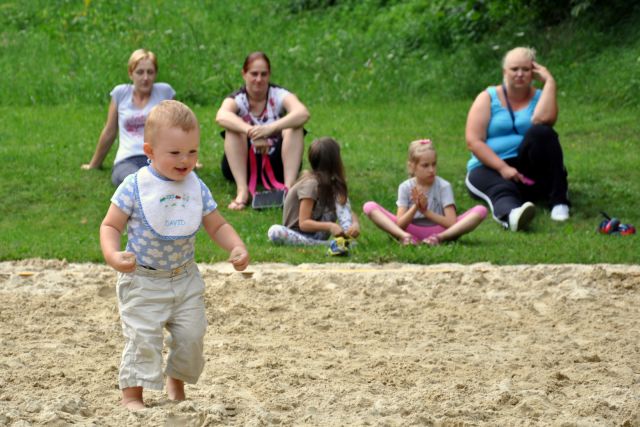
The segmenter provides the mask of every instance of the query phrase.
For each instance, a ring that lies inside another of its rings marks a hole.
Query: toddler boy
[[[195,383],[204,368],[203,345],[207,323],[204,302],[204,284],[194,260],[195,235],[202,225],[214,242],[230,253],[229,260],[237,271],[245,270],[249,262],[249,256],[244,244],[233,228],[220,214],[210,191],[193,171],[197,161],[200,135],[198,120],[187,106],[177,101],[163,101],[151,110],[145,125],[143,149],[151,163],[125,179],[113,195],[110,206],[100,228],[101,247],[106,262],[118,271],[117,294],[125,344],[119,374],[119,384],[122,391],[122,405],[131,410],[144,409],[143,388],[163,390],[162,358],[163,328],[167,328],[169,352],[165,371],[169,399],[185,400],[184,383]],[[128,238],[125,251],[120,251],[120,240],[126,226]]]

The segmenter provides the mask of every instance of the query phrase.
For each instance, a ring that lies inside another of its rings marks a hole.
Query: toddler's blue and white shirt
[[[137,263],[142,265],[160,270],[170,270],[176,268],[193,259],[195,250],[195,235],[184,239],[168,240],[160,239],[148,229],[143,220],[142,211],[135,193],[136,192],[135,175],[133,174],[128,176],[118,188],[111,199],[112,203],[129,216],[127,227],[128,241],[125,249],[135,254]],[[217,204],[207,186],[199,179],[202,197],[202,217],[206,216],[217,208]],[[159,175],[153,168],[149,167],[150,171],[159,178],[165,180],[169,179]]]

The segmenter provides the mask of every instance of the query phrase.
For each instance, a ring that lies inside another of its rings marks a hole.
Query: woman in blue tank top
[[[558,136],[552,127],[556,122],[558,111],[555,80],[547,68],[535,62],[535,51],[530,48],[519,47],[507,52],[503,60],[503,83],[499,86],[491,86],[477,96],[469,111],[466,126],[466,144],[472,155],[467,165],[466,185],[472,195],[487,202],[495,219],[505,228],[514,231],[524,230],[535,216],[535,201],[546,201],[551,211],[551,219],[562,222],[569,218],[569,210],[567,174],[563,160],[563,155]],[[532,84],[535,78],[543,85],[542,89],[536,89]]]

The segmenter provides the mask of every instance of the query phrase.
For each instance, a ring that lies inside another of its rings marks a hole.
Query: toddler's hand
[[[233,265],[236,271],[242,271],[246,269],[249,263],[249,254],[244,246],[236,246],[231,250],[229,258],[229,262]]]
[[[115,253],[110,263],[111,266],[118,271],[124,273],[129,273],[134,271],[136,267],[136,258],[134,253],[124,251],[120,251]]]

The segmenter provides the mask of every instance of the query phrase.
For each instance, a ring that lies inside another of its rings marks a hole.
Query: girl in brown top
[[[269,240],[277,244],[296,245],[329,245],[331,236],[337,237],[342,236],[354,238],[359,235],[360,228],[357,216],[351,211],[343,165],[340,155],[340,147],[334,139],[327,137],[323,137],[314,141],[309,148],[308,157],[312,170],[305,172],[289,191],[285,199],[283,211],[283,225],[272,225],[268,231]]]

